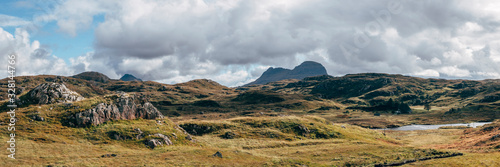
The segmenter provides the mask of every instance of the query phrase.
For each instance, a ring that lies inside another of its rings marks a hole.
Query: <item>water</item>
[[[411,125],[403,126],[395,128],[387,128],[387,130],[400,130],[404,131],[419,130],[427,130],[438,129],[439,127],[448,126],[467,126],[475,128],[479,126],[483,126],[483,125],[491,123],[492,122],[475,122],[473,123],[467,123],[449,124],[431,125]]]

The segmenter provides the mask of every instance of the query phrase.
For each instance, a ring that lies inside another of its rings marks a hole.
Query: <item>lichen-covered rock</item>
[[[147,136],[151,136],[158,137],[153,139],[149,139],[145,141],[145,144],[152,149],[159,146],[163,146],[164,144],[168,146],[169,145],[173,145],[172,141],[165,135],[159,133],[155,133],[157,134],[149,135]],[[159,138],[160,139],[156,139],[158,138]]]
[[[69,103],[79,101],[84,99],[84,97],[77,93],[67,88],[64,84],[60,83],[44,83],[39,85],[25,95],[24,100],[27,100],[29,103],[40,104],[66,103]]]
[[[158,139],[148,139],[150,140],[146,140],[145,144],[151,148],[152,149],[154,149],[156,147],[161,146],[163,145],[161,141]]]
[[[158,133],[154,134],[152,136],[161,138],[164,142],[166,146],[167,145],[173,145],[172,141],[168,138],[168,136]]]
[[[136,104],[134,97],[126,94],[122,94],[117,100],[116,104],[112,104],[102,103],[98,104],[95,108],[90,109],[83,112],[77,113],[74,117],[77,126],[81,126],[98,125],[111,120],[128,120],[140,118],[145,119],[152,119],[163,118],[163,116],[151,103],[147,102],[143,104]]]

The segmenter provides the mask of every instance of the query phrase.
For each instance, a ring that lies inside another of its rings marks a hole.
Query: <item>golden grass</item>
[[[406,131],[385,130],[386,135],[392,138],[396,139],[396,141],[401,142],[408,146],[423,148],[435,148],[444,145],[451,144],[460,140],[460,136],[463,134],[463,130],[453,129],[438,129],[434,130],[428,130]],[[381,131],[383,130],[378,130]]]
[[[241,117],[222,120],[205,121],[199,122],[194,120],[179,122],[180,124],[188,122],[200,124],[227,124],[232,126],[224,126],[218,131],[201,136],[194,136],[196,142],[191,142],[185,139],[185,135],[180,131],[174,128],[175,123],[167,119],[163,120],[161,125],[154,120],[144,120],[114,121],[90,128],[74,128],[63,126],[59,121],[61,116],[70,111],[63,112],[59,104],[38,106],[34,105],[24,108],[20,108],[17,115],[19,119],[16,135],[17,145],[16,160],[10,160],[6,156],[0,157],[0,162],[5,166],[140,166],[144,165],[151,166],[298,166],[302,165],[315,166],[327,165],[331,166],[362,165],[396,161],[402,159],[423,157],[428,156],[429,151],[403,146],[394,140],[383,135],[379,132],[347,124],[338,124],[333,125],[327,120],[317,116],[251,117]],[[110,138],[108,132],[113,131],[119,132],[125,136],[136,128],[140,128],[144,133],[161,133],[169,136],[174,141],[174,146],[166,146],[149,149],[139,140],[115,140]],[[334,132],[341,135],[330,138],[319,138],[319,136],[299,136],[294,128],[298,125],[302,125],[318,134]],[[247,137],[233,139],[222,139],[219,135],[228,130],[240,133],[249,133]],[[30,121],[29,114],[37,110],[48,120],[44,122]],[[251,133],[258,133],[272,131],[287,137],[285,138],[272,138],[257,135],[251,136]],[[73,105],[84,107],[93,103],[100,102],[98,98],[76,103]],[[0,140],[7,141],[6,126],[2,124],[0,131]],[[211,155],[218,151],[222,152],[223,158],[216,158]],[[104,154],[117,154],[117,157],[101,158]],[[170,133],[176,133],[179,138],[174,140]],[[0,113],[3,119],[7,117],[6,113]]]
[[[438,159],[434,159],[426,161],[421,161],[404,165],[405,166],[425,166],[446,167],[450,166],[463,167],[493,167],[500,166],[500,152],[495,152],[491,153],[466,153],[462,156]]]

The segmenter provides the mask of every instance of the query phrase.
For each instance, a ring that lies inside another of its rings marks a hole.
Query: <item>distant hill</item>
[[[326,70],[322,64],[312,61],[306,61],[304,62],[298,66],[296,66],[293,70],[281,68],[275,68],[271,67],[267,70],[255,81],[248,84],[246,85],[262,84],[266,84],[270,82],[273,82],[288,79],[303,79],[307,77],[317,76],[322,75],[328,75]]]
[[[134,76],[130,74],[126,74],[120,78],[120,80],[125,81],[142,81],[141,79]]]
[[[88,71],[90,72],[85,72],[72,76],[74,78],[84,79],[84,80],[100,82],[105,83],[110,81],[110,78],[107,76],[101,73],[92,71]]]

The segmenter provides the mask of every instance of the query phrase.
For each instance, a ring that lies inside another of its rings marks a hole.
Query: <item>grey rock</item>
[[[39,115],[34,115],[33,118],[33,120],[38,121],[45,121],[45,119]]]
[[[186,139],[192,141],[193,141],[193,139],[191,135],[187,134]]]
[[[141,105],[135,103],[135,98],[126,94],[122,94],[117,100],[116,104],[112,104],[100,103],[94,108],[75,114],[75,121],[77,126],[81,126],[98,125],[111,120],[128,120],[140,118],[145,119],[152,119],[163,118],[163,116],[151,103],[147,102]]]
[[[176,139],[178,138],[176,134],[174,133],[172,133],[173,138]]]
[[[154,149],[156,147],[161,146],[163,145],[161,141],[157,139],[148,139],[150,140],[146,140],[146,145],[150,147],[152,149]]]
[[[60,83],[44,83],[39,85],[25,95],[29,102],[37,104],[42,104],[65,103],[70,103],[83,100],[85,98],[84,97],[77,93],[67,88],[64,84]]]
[[[102,158],[106,158],[115,157],[118,155],[116,154],[105,154],[100,157]]]
[[[148,136],[153,136],[161,139],[149,139],[145,141],[145,144],[152,149],[153,149],[160,146],[167,145],[173,145],[172,141],[165,135],[158,133],[151,135]]]
[[[233,139],[238,135],[233,132],[227,132],[221,136],[222,138],[227,139]]]
[[[299,125],[298,127],[300,131],[303,135],[305,135],[311,132],[310,131],[305,125]]]
[[[162,139],[167,146],[169,145],[173,145],[172,141],[168,138],[168,136],[162,134],[156,133],[157,134],[153,134],[152,136],[162,138]]]
[[[136,135],[136,139],[140,140],[141,139],[144,137],[144,133],[138,128],[134,129],[134,131],[140,134]]]
[[[221,153],[218,151],[216,153],[211,156],[216,157],[223,158]]]

